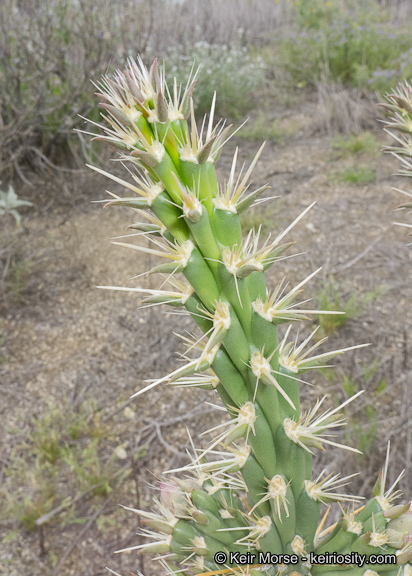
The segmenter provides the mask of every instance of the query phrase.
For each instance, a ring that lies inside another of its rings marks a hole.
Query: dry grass
[[[208,0],[173,0],[169,2],[153,2],[153,7],[155,11],[154,27],[150,40],[150,45],[162,53],[170,45],[184,45],[189,46],[201,39],[212,44],[232,44],[240,40],[245,44],[263,44],[272,41],[272,33],[288,19],[289,9],[283,2],[276,3],[272,0]]]
[[[325,79],[317,84],[317,94],[318,102],[316,120],[316,128],[322,132],[330,135],[338,133],[342,133],[346,135],[357,134],[376,126],[376,101],[372,95],[358,88],[348,88],[341,85],[330,83]]]

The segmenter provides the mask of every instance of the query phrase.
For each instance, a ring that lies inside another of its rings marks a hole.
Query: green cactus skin
[[[408,515],[408,507],[393,507],[393,487],[385,491],[387,465],[379,478],[372,498],[359,513],[344,511],[335,528],[325,537],[317,533],[322,502],[357,501],[356,497],[339,494],[347,479],[331,475],[312,479],[312,451],[332,443],[328,429],[344,424],[336,409],[318,415],[321,400],[310,412],[301,413],[299,390],[302,372],[318,367],[345,350],[313,355],[319,343],[312,345],[310,359],[304,349],[310,338],[301,345],[289,341],[289,328],[281,341],[278,328],[281,323],[307,319],[311,311],[298,310],[292,302],[310,276],[284,297],[282,283],[270,297],[266,284],[265,273],[293,243],[282,239],[311,207],[305,210],[285,231],[263,241],[256,229],[243,236],[239,214],[252,206],[268,186],[249,192],[249,176],[261,153],[261,147],[247,172],[236,177],[236,151],[230,175],[223,187],[217,184],[215,166],[230,129],[223,125],[213,126],[214,101],[210,116],[199,134],[191,98],[195,81],[191,77],[185,89],[170,96],[163,73],[156,60],[148,71],[140,58],[129,62],[129,69],[99,83],[109,127],[104,125],[105,139],[122,150],[121,159],[132,162],[133,185],[94,167],[137,195],[116,198],[108,203],[148,212],[148,222],[132,224],[153,242],[153,249],[122,244],[135,249],[154,253],[167,259],[148,272],[168,275],[162,286],[169,283],[183,292],[151,291],[144,302],[184,307],[204,334],[197,342],[189,342],[189,351],[201,351],[197,359],[141,390],[138,394],[164,383],[202,387],[218,394],[229,415],[228,424],[217,428],[210,445],[184,468],[184,479],[165,475],[156,512],[136,511],[150,527],[159,531],[152,542],[129,549],[166,555],[161,561],[166,574],[226,574],[230,576],[289,576],[372,576],[376,574],[412,576],[408,538],[401,521],[395,524],[398,541],[405,537],[406,544],[399,551],[390,545],[386,532],[388,519]],[[403,566],[310,566],[305,558],[311,553],[378,553],[397,554]],[[260,566],[257,559],[249,567],[230,562],[229,552],[285,554],[297,554],[298,565]],[[412,89],[389,97],[391,112],[398,106],[412,116]],[[221,551],[229,556],[223,567],[213,557]],[[210,457],[221,449],[221,460]],[[177,275],[190,283],[176,283]]]

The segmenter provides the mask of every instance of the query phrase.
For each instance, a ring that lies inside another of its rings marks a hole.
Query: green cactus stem
[[[127,550],[153,554],[164,574],[190,575],[267,576],[338,576],[412,575],[412,525],[409,506],[392,503],[400,495],[393,488],[385,489],[389,455],[372,497],[359,512],[353,508],[362,499],[345,491],[350,478],[324,471],[315,479],[312,475],[312,461],[316,451],[331,445],[336,449],[357,450],[334,441],[333,432],[346,424],[342,411],[359,393],[334,409],[319,413],[324,397],[305,413],[300,410],[300,387],[305,385],[303,373],[323,367],[334,357],[363,345],[327,352],[317,351],[326,339],[315,341],[316,328],[300,344],[291,340],[292,324],[305,322],[324,311],[308,309],[296,300],[316,271],[290,289],[282,278],[275,288],[267,289],[265,272],[280,261],[293,244],[288,235],[312,207],[313,203],[275,235],[262,239],[261,229],[242,230],[240,214],[262,200],[267,185],[250,191],[250,176],[263,150],[261,146],[246,173],[236,171],[238,149],[235,153],[226,183],[218,185],[215,166],[231,129],[223,123],[214,124],[215,95],[209,115],[198,130],[192,97],[195,78],[189,78],[186,88],[179,90],[175,80],[171,95],[163,71],[155,61],[149,70],[140,59],[130,59],[126,70],[104,78],[97,86],[103,109],[102,139],[118,147],[121,160],[129,172],[125,180],[96,167],[90,167],[123,187],[126,195],[111,194],[107,207],[124,206],[140,217],[132,226],[150,243],[114,242],[121,247],[156,257],[159,261],[146,273],[161,276],[160,289],[103,287],[143,294],[143,305],[168,305],[185,309],[201,331],[201,337],[181,337],[187,348],[182,366],[137,391],[135,397],[159,386],[201,387],[220,397],[228,418],[205,433],[211,440],[202,450],[195,450],[191,462],[176,470],[165,471],[154,512],[135,510],[144,525],[145,542]],[[410,87],[388,97],[393,130],[401,130],[401,144],[406,144],[406,117],[412,123],[412,101]],[[378,554],[396,557],[397,566],[377,562],[361,566],[353,562],[321,564],[310,561],[311,554],[334,554]],[[320,520],[322,504],[347,503],[336,526],[322,532],[325,519]],[[262,554],[276,555],[277,561],[261,563]],[[247,557],[246,563],[239,563],[237,552]],[[281,337],[279,325],[290,324]]]

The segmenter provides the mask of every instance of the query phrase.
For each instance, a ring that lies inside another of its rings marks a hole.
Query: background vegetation
[[[113,70],[138,53],[148,60],[156,55],[167,62],[168,71],[183,80],[190,65],[200,66],[197,106],[200,112],[207,110],[212,94],[212,85],[219,93],[218,112],[236,118],[253,108],[257,94],[274,79],[276,88],[317,88],[326,84],[333,93],[353,89],[358,100],[363,98],[362,91],[384,91],[412,73],[412,40],[410,32],[410,3],[397,1],[357,0],[243,0],[207,1],[123,0],[113,11],[113,3],[108,0],[57,0],[44,2],[39,0],[4,0],[0,7],[0,169],[10,178],[15,175],[27,181],[24,168],[63,167],[82,154],[82,145],[87,146],[82,137],[74,134],[72,129],[82,125],[81,115],[97,121],[98,115],[90,86],[90,79],[98,80],[103,72]],[[329,106],[337,106],[330,94]]]

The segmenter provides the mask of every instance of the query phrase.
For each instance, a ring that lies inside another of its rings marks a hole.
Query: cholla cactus
[[[285,238],[312,206],[308,207],[282,231],[263,240],[260,229],[242,234],[239,214],[261,201],[265,186],[251,192],[248,181],[263,148],[258,151],[248,170],[237,172],[237,150],[226,182],[218,185],[214,168],[231,129],[221,122],[214,125],[214,104],[198,130],[192,99],[194,77],[181,89],[174,83],[170,90],[156,60],[148,71],[140,59],[129,61],[127,70],[103,79],[98,88],[106,124],[102,127],[106,135],[97,137],[119,148],[122,161],[127,164],[129,180],[123,180],[100,169],[91,167],[125,187],[128,196],[113,195],[107,206],[129,206],[141,220],[130,227],[141,231],[154,247],[123,243],[116,244],[160,257],[160,263],[147,273],[162,275],[161,289],[105,287],[144,293],[144,302],[185,308],[204,334],[199,339],[183,338],[188,345],[187,364],[136,392],[135,397],[163,385],[199,387],[219,395],[229,419],[209,431],[213,437],[206,449],[194,449],[192,462],[178,470],[166,470],[154,511],[136,510],[147,527],[141,532],[148,542],[127,549],[154,554],[164,574],[304,576],[336,575],[371,576],[378,574],[411,576],[412,534],[409,505],[394,505],[399,494],[394,487],[386,487],[387,463],[375,486],[372,498],[362,508],[354,509],[360,498],[343,490],[351,478],[323,471],[317,478],[312,476],[313,451],[328,446],[357,451],[333,441],[333,431],[346,423],[341,411],[357,395],[338,407],[322,412],[322,398],[308,412],[300,412],[299,388],[304,372],[324,366],[329,360],[351,348],[318,353],[319,341],[313,340],[314,332],[300,344],[291,339],[291,326],[281,340],[278,334],[278,324],[300,322],[323,312],[301,308],[297,299],[313,274],[288,291],[282,282],[270,291],[265,284],[265,271],[282,258],[292,243]],[[338,524],[324,530],[326,515],[320,520],[321,504],[341,503],[342,513]]]
[[[389,111],[389,121],[384,129],[396,140],[397,145],[385,148],[385,151],[389,152],[395,156],[401,163],[402,169],[395,173],[396,175],[412,178],[412,86],[406,81],[398,86],[392,93],[386,95],[386,101],[380,105]],[[412,193],[395,188],[395,190],[405,195],[410,199],[399,205],[398,209],[408,209],[412,208]],[[397,225],[412,228],[412,224],[408,224],[396,222]]]

